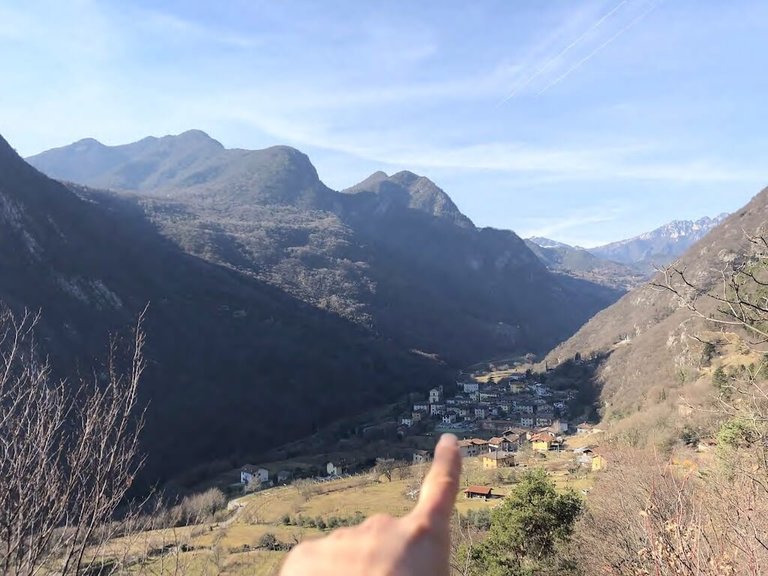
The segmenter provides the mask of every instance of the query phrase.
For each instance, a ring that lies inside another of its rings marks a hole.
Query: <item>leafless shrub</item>
[[[467,522],[463,521],[458,511],[455,511],[451,520],[451,544],[449,562],[452,575],[459,576],[468,576],[472,574],[471,552],[474,547],[481,539],[481,535],[476,527]]]
[[[319,493],[320,489],[316,481],[309,479],[296,479],[292,485],[301,497],[302,499],[306,500]]]
[[[220,489],[216,488],[211,488],[205,492],[185,497],[180,505],[182,522],[187,525],[194,524],[199,524],[213,519],[216,513],[226,507],[227,501],[226,497]]]
[[[768,530],[768,501],[759,486],[743,475],[719,469],[701,471],[694,462],[669,462],[647,451],[629,450],[610,454],[611,465],[590,494],[587,512],[578,526],[574,548],[584,573],[635,576],[649,574],[664,576],[720,576],[732,574],[760,574],[768,559],[765,535]]]
[[[27,313],[18,317],[5,308],[0,313],[0,572],[15,576],[39,574],[82,574],[100,557],[105,544],[118,530],[119,523],[110,522],[131,485],[140,466],[138,439],[144,417],[137,409],[137,389],[144,367],[142,352],[144,338],[140,320],[133,336],[133,353],[127,374],[122,374],[118,366],[118,344],[112,340],[105,369],[90,380],[68,382],[54,380],[48,361],[39,357],[32,334],[39,317]],[[102,559],[103,573],[110,573],[110,566]]]

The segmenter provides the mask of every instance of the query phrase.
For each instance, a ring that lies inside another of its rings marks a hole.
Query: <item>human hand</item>
[[[397,519],[384,514],[371,517],[356,527],[338,529],[325,538],[302,542],[289,553],[280,572],[280,576],[449,576],[450,521],[459,484],[461,460],[456,437],[445,433],[437,444],[433,464],[422,486],[418,503],[407,516]]]

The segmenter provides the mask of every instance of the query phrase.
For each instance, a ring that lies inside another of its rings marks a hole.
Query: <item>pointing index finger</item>
[[[461,469],[461,458],[457,438],[451,434],[443,434],[436,447],[433,463],[422,485],[419,500],[412,514],[429,516],[431,520],[446,521],[450,519],[459,485]]]

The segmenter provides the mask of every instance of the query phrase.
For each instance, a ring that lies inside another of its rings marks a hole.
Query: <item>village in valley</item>
[[[484,364],[458,374],[451,384],[407,395],[398,402],[328,428],[304,439],[273,449],[258,463],[224,471],[212,484],[195,486],[198,491],[207,488],[230,497],[214,517],[179,528],[147,532],[145,545],[150,549],[173,549],[185,551],[175,559],[182,572],[248,574],[274,574],[287,551],[304,539],[316,537],[340,526],[352,526],[377,513],[385,512],[397,516],[406,514],[416,503],[439,436],[447,432],[457,435],[463,459],[460,488],[454,509],[457,525],[487,531],[492,512],[514,488],[527,469],[542,469],[559,492],[573,491],[587,497],[597,476],[611,461],[599,447],[604,431],[584,420],[596,420],[591,377],[597,362],[576,357],[560,363],[556,368],[534,372],[530,362]]]
[[[548,458],[585,472],[596,472],[607,466],[606,458],[598,449],[601,429],[583,420],[585,410],[578,392],[579,383],[562,377],[562,370],[546,369],[538,373],[521,363],[486,363],[460,373],[450,391],[443,386],[432,388],[425,395],[415,393],[399,404],[400,412],[380,421],[361,426],[359,441],[375,452],[328,453],[329,459],[304,470],[294,467],[276,468],[275,463],[243,467],[240,471],[240,483],[248,491],[288,484],[295,479],[308,478],[314,482],[326,482],[358,473],[377,470],[386,471],[391,479],[391,470],[428,463],[432,457],[432,448],[441,434],[450,432],[458,437],[462,457],[482,470],[489,471],[527,466],[532,460],[540,465]],[[493,498],[490,487],[473,485],[464,489],[467,497]],[[563,365],[580,373],[590,363],[576,356]]]

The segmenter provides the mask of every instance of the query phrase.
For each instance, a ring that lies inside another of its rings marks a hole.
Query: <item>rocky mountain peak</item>
[[[429,214],[438,218],[450,221],[459,226],[466,228],[474,228],[473,223],[459,209],[452,200],[449,195],[429,179],[409,171],[401,171],[389,176],[380,171],[373,174],[361,182],[343,191],[349,194],[369,193],[380,197],[380,201],[389,204],[400,204],[409,208]]]

